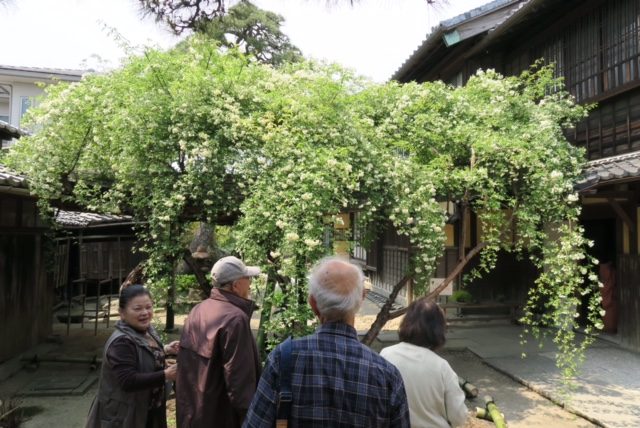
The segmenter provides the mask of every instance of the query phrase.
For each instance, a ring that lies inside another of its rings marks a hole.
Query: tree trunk
[[[215,227],[208,223],[204,222],[200,222],[198,229],[195,234],[189,246],[190,252],[195,252],[199,246],[204,246],[209,251],[217,247],[217,243],[215,233]]]
[[[144,284],[145,280],[144,275],[144,266],[145,262],[143,261],[136,266],[134,268],[127,276],[123,282],[120,287],[120,293],[124,289],[132,285],[139,284]]]
[[[401,290],[406,284],[411,277],[407,275],[400,280],[393,288],[392,291],[383,307],[381,309],[366,335],[362,338],[361,342],[369,347],[377,336],[382,328],[390,318],[391,307],[397,296]]]
[[[183,260],[194,274],[203,293],[204,297],[208,297],[211,291],[211,286],[207,280],[205,275],[198,264],[196,260],[192,257],[191,253],[188,249],[184,249],[183,254]]]
[[[204,247],[209,254],[209,259],[205,262],[211,263],[217,260],[220,256],[220,250],[218,249],[215,231],[215,226],[205,222],[200,222],[189,244],[190,253],[193,253],[197,251],[199,247]],[[183,259],[178,265],[177,272],[182,274],[195,273],[195,268]]]

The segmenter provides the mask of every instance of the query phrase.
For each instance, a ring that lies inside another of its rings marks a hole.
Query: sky
[[[255,5],[281,14],[285,19],[283,30],[307,57],[339,63],[379,82],[387,80],[415,50],[438,22],[482,5],[490,0],[452,0],[435,8],[428,5],[426,0],[360,0],[350,7],[348,0],[254,0]],[[98,70],[117,67],[128,52],[124,46],[152,46],[168,49],[179,40],[151,18],[144,18],[136,0],[3,0],[0,5],[0,39],[4,40],[0,55],[0,65],[77,69],[92,68]]]

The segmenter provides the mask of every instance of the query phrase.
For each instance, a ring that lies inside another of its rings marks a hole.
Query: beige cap
[[[215,263],[211,270],[211,275],[214,285],[219,286],[229,283],[244,277],[253,277],[258,276],[261,272],[260,268],[255,266],[246,266],[243,261],[233,256],[228,256],[220,259]]]

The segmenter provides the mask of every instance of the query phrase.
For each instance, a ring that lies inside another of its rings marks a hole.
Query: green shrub
[[[465,290],[457,290],[452,293],[451,299],[453,302],[464,303],[470,303],[474,301],[472,294]]]
[[[196,278],[194,274],[179,274],[181,275],[176,275],[175,282],[176,289],[177,293],[188,293],[190,289],[199,289],[199,285]]]

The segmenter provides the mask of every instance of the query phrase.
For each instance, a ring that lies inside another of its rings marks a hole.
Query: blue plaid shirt
[[[292,400],[290,427],[323,427],[410,427],[408,406],[403,381],[397,368],[359,342],[355,328],[343,323],[328,323],[322,325],[314,334],[294,340],[292,344]],[[279,379],[279,365],[281,350],[279,345],[269,356],[255,395],[242,427],[271,427],[275,426]]]

